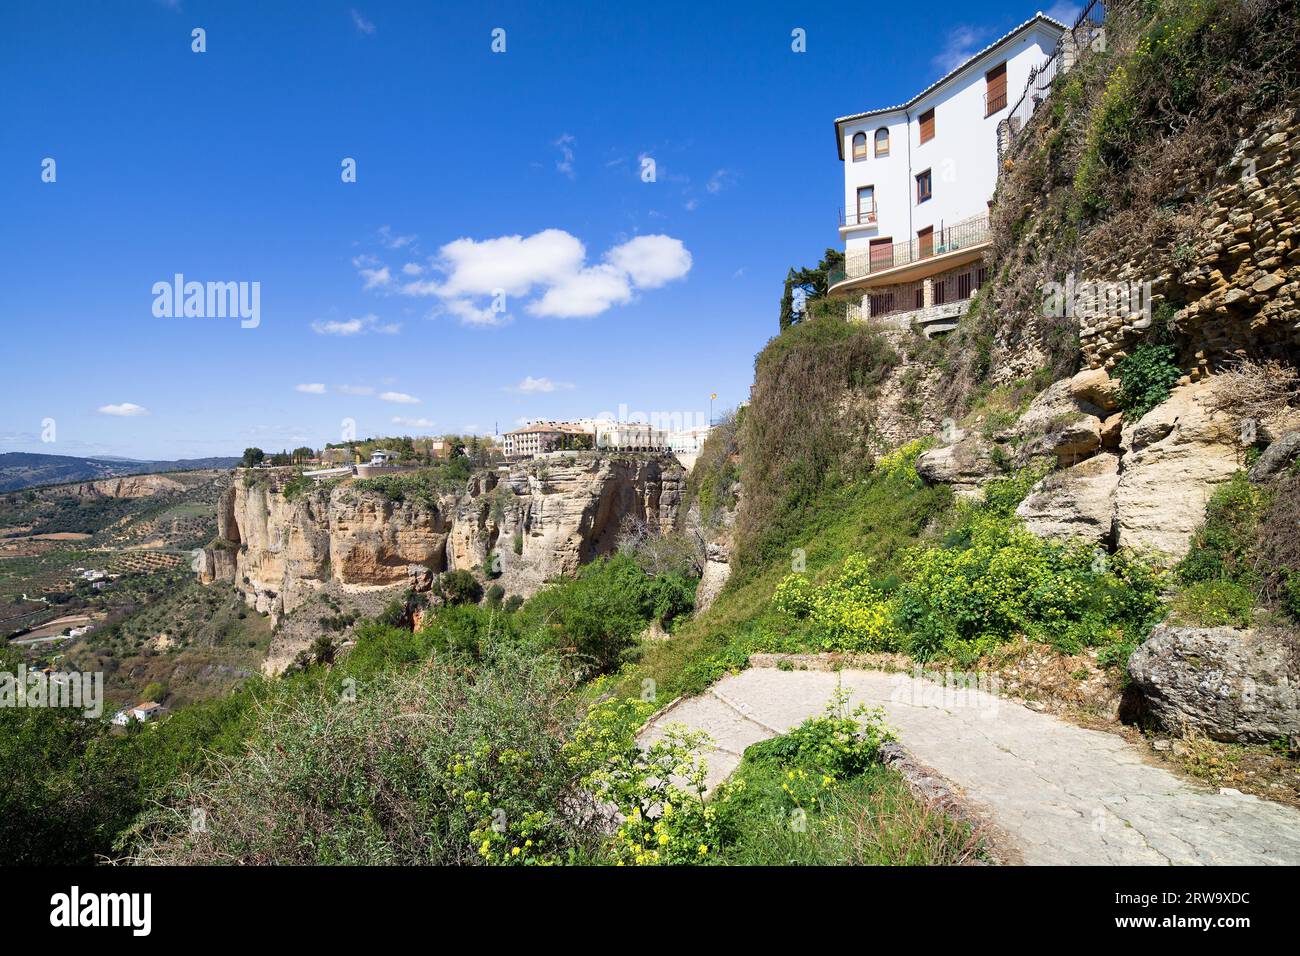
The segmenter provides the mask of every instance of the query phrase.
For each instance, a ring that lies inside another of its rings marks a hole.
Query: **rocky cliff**
[[[278,620],[331,583],[355,592],[410,585],[419,590],[429,587],[433,576],[447,570],[493,568],[495,581],[509,594],[530,595],[549,579],[574,572],[581,564],[615,550],[623,522],[634,517],[653,530],[674,525],[684,485],[684,470],[671,456],[576,454],[568,457],[536,461],[474,475],[463,488],[401,501],[351,482],[287,494],[293,470],[244,471],[218,501],[218,537],[203,553],[197,572],[202,582],[232,581],[250,605]]]

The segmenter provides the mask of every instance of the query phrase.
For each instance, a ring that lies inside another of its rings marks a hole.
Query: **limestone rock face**
[[[1097,407],[1106,412],[1111,412],[1119,409],[1120,383],[1110,377],[1104,369],[1085,369],[1069,380],[1068,389],[1069,395],[1078,402]]]
[[[187,486],[163,473],[102,479],[63,486],[49,490],[49,494],[74,497],[85,501],[107,498],[133,499],[152,496],[164,492],[184,491]]]
[[[1140,421],[1125,428],[1121,442],[1123,457],[1116,497],[1118,545],[1162,553],[1174,561],[1186,554],[1192,533],[1204,520],[1206,504],[1215,487],[1229,478],[1241,465],[1237,432],[1227,416],[1213,411],[1208,403],[1216,386],[1213,378],[1175,389],[1168,400],[1150,411]]]
[[[1001,472],[993,462],[991,447],[977,436],[966,436],[951,444],[932,448],[921,454],[916,460],[915,469],[919,476],[929,484],[949,484],[957,494],[969,497],[977,495],[982,483]]]
[[[1022,455],[1055,454],[1062,465],[1074,464],[1094,454],[1102,446],[1102,420],[1106,415],[1106,408],[1093,402],[1091,396],[1112,403],[1113,384],[1104,370],[1087,370],[1072,378],[1058,381],[1040,393],[1010,431],[1010,437],[1018,442]]]
[[[1119,458],[1115,455],[1102,453],[1064,470],[1052,474],[1037,483],[1018,507],[1016,513],[1024,519],[1027,530],[1044,537],[1061,538],[1082,538],[1101,544],[1111,544],[1115,514],[1115,496],[1119,481]]]
[[[1128,670],[1146,708],[1169,730],[1177,731],[1187,725],[1217,740],[1264,743],[1300,734],[1300,641],[1293,635],[1271,635],[1228,628],[1194,628],[1160,625],[1131,656]]]
[[[1290,431],[1269,444],[1249,472],[1249,479],[1254,482],[1264,481],[1280,472],[1300,456],[1300,431]]]
[[[580,564],[613,552],[625,521],[631,518],[654,530],[673,526],[684,487],[684,469],[670,456],[615,456],[577,452],[572,457],[529,462],[473,477],[464,488],[421,500],[396,501],[350,483],[308,490],[290,501],[282,489],[291,472],[238,477],[218,502],[218,545],[205,550],[198,567],[200,581],[231,580],[254,608],[277,619],[295,610],[328,585],[337,585],[346,593],[409,586],[427,590],[434,575],[448,570],[481,568],[493,556],[497,581],[509,594],[530,595],[549,579],[575,571]]]

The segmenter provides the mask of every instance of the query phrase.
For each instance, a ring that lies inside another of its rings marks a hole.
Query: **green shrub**
[[[904,651],[920,661],[941,655],[966,664],[1017,635],[1050,644],[1067,653],[1077,653],[1085,647],[1113,645],[1135,646],[1161,616],[1161,576],[1154,568],[1122,554],[1111,556],[1085,546],[1047,542],[1025,531],[1017,521],[995,514],[974,512],[966,519],[956,545],[914,548],[901,557],[899,578],[883,574],[867,559],[852,556],[823,586],[815,587],[796,574],[786,578],[776,591],[773,604],[778,611],[808,622],[810,642],[819,649],[843,651]]]
[[[593,705],[565,751],[571,766],[579,773],[583,787],[619,812],[619,824],[610,842],[613,858],[620,865],[666,865],[710,862],[730,835],[722,828],[730,795],[723,789],[708,802],[704,801],[706,765],[697,752],[706,739],[704,733],[669,727],[662,738],[643,748],[635,738],[641,726],[654,710],[654,705],[640,700],[613,698]]]
[[[469,570],[459,569],[442,573],[435,578],[432,592],[449,604],[478,603],[483,595],[482,585]]]
[[[1139,346],[1116,366],[1116,371],[1121,383],[1119,400],[1126,417],[1136,421],[1168,398],[1171,390],[1181,376],[1181,371],[1176,363],[1177,352],[1174,346],[1148,343]]]
[[[1255,603],[1253,590],[1240,583],[1227,580],[1197,581],[1173,599],[1171,610],[1178,623],[1205,627],[1226,626],[1249,627],[1251,623],[1252,609]]]
[[[563,753],[578,720],[558,703],[572,690],[572,675],[549,658],[511,652],[495,654],[473,671],[433,664],[416,671],[386,671],[358,684],[350,698],[325,685],[304,680],[295,691],[259,705],[245,752],[224,761],[211,775],[181,778],[171,799],[173,808],[143,816],[129,837],[137,862],[169,864],[259,864],[445,865],[478,862],[577,862],[594,858],[604,843],[603,818]],[[203,810],[208,826],[199,830],[188,825],[192,810]]]
[[[284,484],[281,489],[282,493],[287,501],[293,501],[301,497],[313,487],[314,480],[303,475],[300,471]]]
[[[554,583],[537,594],[524,606],[524,615],[548,646],[573,652],[585,659],[594,672],[603,672],[616,667],[633,647],[637,636],[651,620],[657,620],[667,626],[694,606],[694,582],[680,575],[649,576],[629,554],[618,554],[608,558],[600,558],[582,567],[575,578]]]
[[[1267,493],[1250,482],[1244,472],[1237,472],[1231,479],[1215,488],[1207,504],[1205,522],[1194,534],[1188,553],[1176,568],[1177,578],[1188,584],[1221,580],[1247,580],[1253,577],[1250,557],[1261,515],[1267,504]]]
[[[412,471],[355,480],[353,487],[359,490],[374,492],[394,502],[411,502],[428,507],[436,505],[441,496],[461,489],[471,473],[467,458],[457,457],[446,463]]]
[[[896,738],[885,726],[883,709],[869,709],[864,704],[849,710],[847,692],[840,691],[828,703],[824,716],[808,719],[788,733],[750,746],[745,753],[745,758],[756,764],[801,767],[814,770],[835,780],[847,779],[865,772],[870,766],[879,762],[881,745]]]

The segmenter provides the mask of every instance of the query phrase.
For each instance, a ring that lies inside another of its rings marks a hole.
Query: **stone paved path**
[[[785,671],[772,668],[755,668],[724,678],[702,696],[683,700],[650,722],[641,739],[654,739],[673,722],[708,732],[717,745],[708,754],[710,787],[733,771],[747,745],[785,731],[824,711],[840,680],[854,703],[882,706],[901,743],[920,761],[946,777],[1006,837],[1026,863],[1104,865],[1135,864],[1300,864],[1300,811],[1236,792],[1211,790],[1146,762],[1140,749],[1114,734],[1084,729],[984,692],[947,689],[906,675],[867,671]]]

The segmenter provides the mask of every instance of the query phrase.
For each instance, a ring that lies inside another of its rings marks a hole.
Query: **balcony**
[[[877,208],[874,202],[868,206],[864,206],[854,209],[841,209],[839,216],[839,227],[841,231],[849,229],[870,227],[877,225]]]
[[[995,92],[992,98],[986,91],[984,98],[986,112],[985,113],[986,118],[1006,108],[1008,101],[1007,91],[1004,87],[1000,93]]]
[[[928,236],[906,242],[875,246],[869,251],[846,257],[844,270],[833,270],[828,277],[832,292],[849,284],[874,285],[877,278],[893,281],[906,281],[920,278],[979,256],[970,254],[984,248],[991,240],[988,215],[980,215],[936,230]],[[864,279],[874,280],[869,283],[857,283]]]

